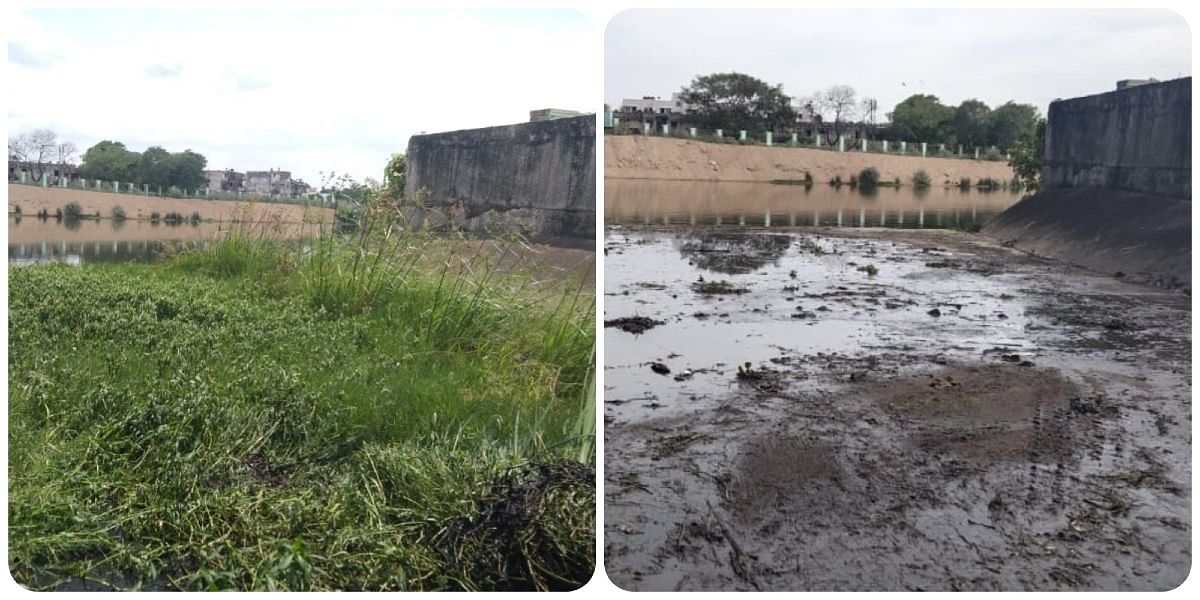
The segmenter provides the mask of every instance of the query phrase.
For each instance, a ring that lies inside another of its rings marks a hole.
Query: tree
[[[107,181],[133,181],[136,176],[136,171],[141,158],[139,153],[127,150],[123,143],[105,140],[89,148],[83,155],[80,170],[80,175],[85,178]]]
[[[169,188],[173,183],[171,159],[171,153],[159,146],[152,146],[142,152],[137,168],[134,179],[137,183],[146,184],[156,187]]]
[[[692,117],[699,126],[716,129],[737,130],[765,130],[782,131],[794,126],[795,114],[791,106],[791,98],[784,93],[781,85],[772,86],[763,81],[748,75],[734,72],[730,73],[719,73],[695,78],[690,85],[681,89],[680,98],[689,105]]]
[[[1028,141],[1034,137],[1037,124],[1040,118],[1040,113],[1035,106],[1028,104],[1020,104],[1010,101],[992,111],[991,118],[991,129],[989,139],[991,144],[1003,149],[1011,149],[1019,142],[1023,140]]]
[[[1045,141],[1046,119],[1039,118],[1034,127],[1033,135],[1017,141],[1011,150],[1010,159],[1008,163],[1013,169],[1015,175],[1025,189],[1033,193],[1040,189],[1043,159],[1045,148]]]
[[[991,119],[991,109],[983,102],[976,99],[964,100],[955,110],[951,125],[952,133],[957,143],[969,147],[974,147],[988,145],[990,141]]]
[[[832,121],[833,125],[832,137],[828,139],[830,144],[834,143],[842,134],[846,124],[861,116],[868,105],[859,105],[856,98],[856,92],[853,87],[846,85],[834,85],[824,91],[818,91],[811,97],[811,103],[816,113],[826,122]]]
[[[406,162],[404,154],[397,153],[392,155],[385,168],[384,177],[384,184],[385,196],[394,200],[399,200],[403,198],[406,180]]]
[[[955,112],[953,108],[943,105],[935,95],[916,94],[900,102],[888,116],[891,122],[891,129],[898,138],[920,142],[943,143],[953,143],[953,137],[951,133],[951,123]]]
[[[47,129],[37,129],[30,132],[21,134],[9,140],[8,149],[10,159],[23,163],[27,165],[33,178],[39,180],[53,162],[62,155],[63,149],[58,142],[57,133]],[[74,144],[66,143],[61,146],[69,145],[73,152]]]
[[[179,153],[172,153],[168,161],[170,178],[169,176],[170,185],[183,189],[197,189],[204,185],[207,181],[204,170],[208,160],[202,155],[189,149]]]

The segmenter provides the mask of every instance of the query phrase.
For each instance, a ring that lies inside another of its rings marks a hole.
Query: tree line
[[[141,152],[131,151],[121,142],[104,140],[91,147],[83,154],[80,169],[80,176],[87,179],[96,179],[106,181],[117,181],[165,188],[196,189],[202,187],[208,181],[203,173],[208,161],[203,155],[189,149],[172,153],[160,146],[152,146]]]
[[[699,76],[681,89],[680,99],[688,103],[691,111],[690,117],[697,126],[713,129],[789,131],[795,127],[797,116],[795,104],[819,117],[827,126],[825,133],[832,142],[854,123],[874,121],[879,102],[871,98],[859,98],[855,89],[847,85],[835,85],[806,97],[792,97],[784,92],[782,84],[773,85],[749,75],[733,72]],[[1042,118],[1036,106],[1010,101],[994,109],[978,99],[965,100],[957,106],[944,105],[935,95],[915,94],[898,103],[888,115],[888,135],[897,140],[917,141],[951,146],[1015,148],[1019,142],[1032,139]]]
[[[149,185],[163,188],[198,189],[207,183],[204,171],[208,161],[203,155],[189,149],[181,152],[170,152],[160,146],[152,146],[141,152],[131,151],[121,142],[104,140],[87,149],[82,156],[78,176],[87,179]],[[75,165],[76,147],[74,143],[60,141],[56,133],[47,129],[38,129],[12,137],[8,143],[9,160],[19,163],[36,182],[56,165]]]

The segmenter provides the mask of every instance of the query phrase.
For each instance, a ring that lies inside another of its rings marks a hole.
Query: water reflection
[[[672,225],[705,225],[769,227],[822,226],[849,227],[934,228],[969,228],[978,227],[1019,200],[1021,196],[1016,192],[968,190],[936,187],[917,190],[910,186],[898,188],[882,187],[868,191],[847,186],[836,187],[820,184],[810,186],[755,183],[605,179],[605,220],[609,224]]]
[[[201,247],[226,235],[232,225],[219,223],[184,223],[176,225],[137,220],[115,221],[110,219],[94,220],[65,220],[9,217],[8,251],[9,263],[14,265],[41,264],[57,261],[72,264],[115,262],[151,262],[167,255]],[[301,240],[320,236],[319,225],[286,224],[272,230],[272,235],[284,239]]]

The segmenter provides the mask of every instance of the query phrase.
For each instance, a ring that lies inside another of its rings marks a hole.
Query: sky
[[[586,16],[569,10],[209,9],[42,9],[20,12],[8,26],[8,58],[4,78],[8,93],[8,135],[46,127],[84,150],[102,139],[121,141],[135,151],[157,144],[172,152],[191,149],[207,156],[209,169],[285,170],[315,186],[322,183],[321,171],[379,179],[391,154],[405,151],[409,135],[528,121],[530,110],[550,107],[595,112],[601,95],[599,79],[591,66],[597,53],[595,28]]]
[[[1191,75],[1191,33],[1185,19],[1170,10],[1094,9],[1048,10],[847,9],[842,10],[630,10],[615,15],[605,31],[604,99],[615,107],[625,98],[652,96],[668,98],[699,75],[737,71],[780,85],[788,95],[807,97],[838,83],[853,86],[860,97],[878,99],[880,121],[898,102],[916,93],[933,94],[950,106],[975,97],[993,108],[1009,100],[1036,105],[1044,116],[1051,100],[1113,91],[1117,80],[1146,78],[1169,79]]]

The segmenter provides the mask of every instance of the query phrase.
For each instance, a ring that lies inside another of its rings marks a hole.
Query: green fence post
[[[844,152],[845,150],[845,141],[844,136],[840,135],[839,134],[838,141],[838,148],[839,152]]]
[[[799,144],[798,143],[798,134],[794,132],[792,132],[790,140],[790,144],[794,146]]]
[[[861,151],[866,152],[868,148],[868,143],[866,139],[862,139],[861,142]]]
[[[46,173],[43,173],[41,179],[41,183],[43,187],[48,187],[48,177]]]
[[[66,188],[68,185],[69,181],[67,177],[61,177],[60,180],[60,187]]]
[[[670,125],[666,123],[665,122],[662,126],[662,134],[665,136],[669,135],[670,129]]]
[[[689,127],[689,133],[690,137],[695,138],[697,135],[697,130],[695,127],[691,127],[690,129]]]
[[[821,148],[822,136],[822,135],[819,131],[815,136],[815,147],[819,148],[820,146]]]
[[[963,146],[959,144],[958,155],[961,158],[963,155]]]
[[[900,145],[900,153],[902,154],[906,154],[906,142],[901,140]]]
[[[882,152],[887,154],[888,150],[888,141],[883,139],[882,144]]]
[[[715,136],[719,139],[723,138],[723,130],[721,129],[716,129]]]
[[[26,171],[23,170],[19,172],[19,177],[20,183],[24,184],[27,183],[27,175],[28,175]]]
[[[977,160],[979,159],[979,147],[975,147],[974,154],[974,159]]]
[[[651,123],[643,122],[643,134],[646,135],[650,135],[652,131],[651,127]]]
[[[746,130],[739,130],[739,140],[741,141],[745,141],[747,133]]]
[[[923,158],[927,155],[927,143],[923,142],[921,144],[921,152]]]
[[[772,132],[769,131],[765,133],[765,142],[767,146],[771,146],[773,142],[773,136]]]

